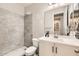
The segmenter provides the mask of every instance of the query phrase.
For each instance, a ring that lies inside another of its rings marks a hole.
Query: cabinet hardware
[[[75,53],[79,53],[79,50],[77,49],[74,50]]]
[[[58,48],[56,46],[56,51],[55,51],[57,55],[57,50]]]
[[[52,53],[54,53],[54,45],[52,48]]]

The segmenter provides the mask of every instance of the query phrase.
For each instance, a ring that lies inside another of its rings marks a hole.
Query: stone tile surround
[[[16,14],[4,9],[0,8],[0,55],[3,55],[15,49],[23,46],[24,44],[24,20],[23,16]]]

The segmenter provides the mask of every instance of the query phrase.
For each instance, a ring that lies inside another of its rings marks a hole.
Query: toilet
[[[32,40],[33,42],[33,46],[31,46],[26,49],[26,56],[31,56],[35,55],[36,51],[38,47],[39,40],[37,38],[33,38]]]

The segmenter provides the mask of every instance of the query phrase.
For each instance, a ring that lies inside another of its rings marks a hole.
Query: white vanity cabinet
[[[42,56],[50,56],[54,55],[54,43],[48,41],[44,41],[42,40],[40,41],[39,42],[39,55]]]
[[[58,56],[75,56],[79,55],[79,48],[73,46],[62,44],[56,43],[55,46],[55,55]]]
[[[41,40],[39,44],[39,55],[42,56],[77,56],[78,55],[79,57],[79,47],[77,47],[65,44],[53,42],[49,41]]]

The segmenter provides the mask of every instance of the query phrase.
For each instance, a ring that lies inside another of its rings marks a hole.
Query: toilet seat
[[[32,56],[36,51],[37,47],[31,46],[30,47],[26,49],[26,56]]]

